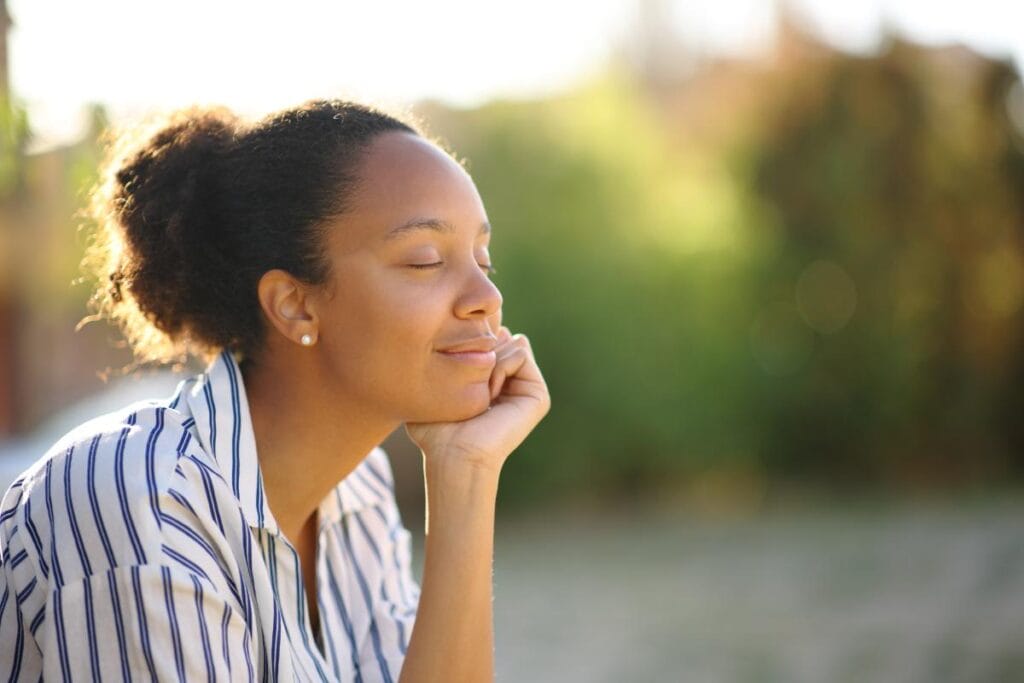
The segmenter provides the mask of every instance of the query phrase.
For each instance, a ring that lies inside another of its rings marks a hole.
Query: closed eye
[[[420,269],[425,269],[434,268],[443,265],[444,261],[426,264],[408,264],[408,267]],[[489,274],[494,274],[498,271],[490,264],[478,264],[481,268],[483,270]]]

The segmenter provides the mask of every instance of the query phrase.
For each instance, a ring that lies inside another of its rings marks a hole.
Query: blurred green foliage
[[[711,472],[850,486],[938,486],[991,483],[1022,475],[1024,438],[1016,413],[1024,404],[1020,347],[1024,296],[1024,138],[1014,112],[1021,82],[1012,66],[962,50],[937,50],[894,41],[877,56],[857,57],[824,49],[756,74],[759,93],[744,100],[748,116],[725,115],[714,135],[701,129],[666,96],[614,71],[567,96],[533,103],[497,102],[472,111],[428,113],[436,129],[468,161],[495,228],[492,253],[510,327],[528,333],[554,399],[552,411],[506,467],[502,488],[515,503],[574,493],[644,493]],[[747,86],[733,75],[694,97]]]
[[[882,55],[865,59],[831,53],[813,69],[782,85],[770,108],[760,145],[753,151],[749,186],[772,207],[786,247],[765,274],[767,287],[797,284],[805,265],[818,259],[840,264],[856,288],[856,311],[845,327],[833,334],[816,335],[813,353],[801,368],[771,390],[764,456],[772,463],[806,474],[868,481],[966,483],[1022,473],[1021,432],[1007,398],[1020,409],[1022,306],[1024,299],[1024,266],[1021,239],[1024,234],[1024,133],[1012,117],[1021,78],[1009,63],[985,59],[961,49],[931,50],[895,40]]]
[[[19,190],[23,182],[24,160],[26,146],[30,138],[28,115],[25,107],[0,93],[0,202],[10,198]]]

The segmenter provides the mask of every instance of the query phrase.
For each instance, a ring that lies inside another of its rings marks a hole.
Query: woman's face
[[[387,132],[374,138],[359,170],[360,181],[349,211],[332,226],[327,239],[333,280],[321,295],[318,343],[340,391],[376,413],[401,422],[461,421],[484,411],[490,403],[488,382],[493,366],[493,354],[482,363],[464,360],[440,350],[472,340],[485,343],[500,330],[502,296],[484,268],[491,265],[488,249],[490,230],[483,205],[471,177],[446,153],[421,137],[403,132]]]

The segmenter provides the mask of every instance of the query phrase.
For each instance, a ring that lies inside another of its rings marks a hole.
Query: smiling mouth
[[[492,367],[496,362],[496,351],[461,351],[457,352],[445,351],[439,351],[440,354],[450,359],[460,363],[482,367]]]

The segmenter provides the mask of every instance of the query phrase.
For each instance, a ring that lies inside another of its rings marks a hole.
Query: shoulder
[[[0,549],[6,548],[15,535],[34,561],[41,575],[56,587],[94,571],[122,564],[144,562],[160,544],[159,499],[170,487],[179,458],[191,445],[191,418],[171,407],[167,399],[139,401],[85,422],[64,435],[14,481],[0,502]]]
[[[94,418],[69,431],[56,442],[16,480],[24,496],[35,498],[46,495],[53,496],[55,488],[67,484],[59,493],[72,499],[76,494],[91,495],[93,487],[114,486],[132,493],[146,493],[153,486],[169,479],[180,456],[191,444],[192,418],[170,407],[167,401],[153,399],[130,404],[118,410]],[[114,479],[105,478],[104,474],[112,474]]]

